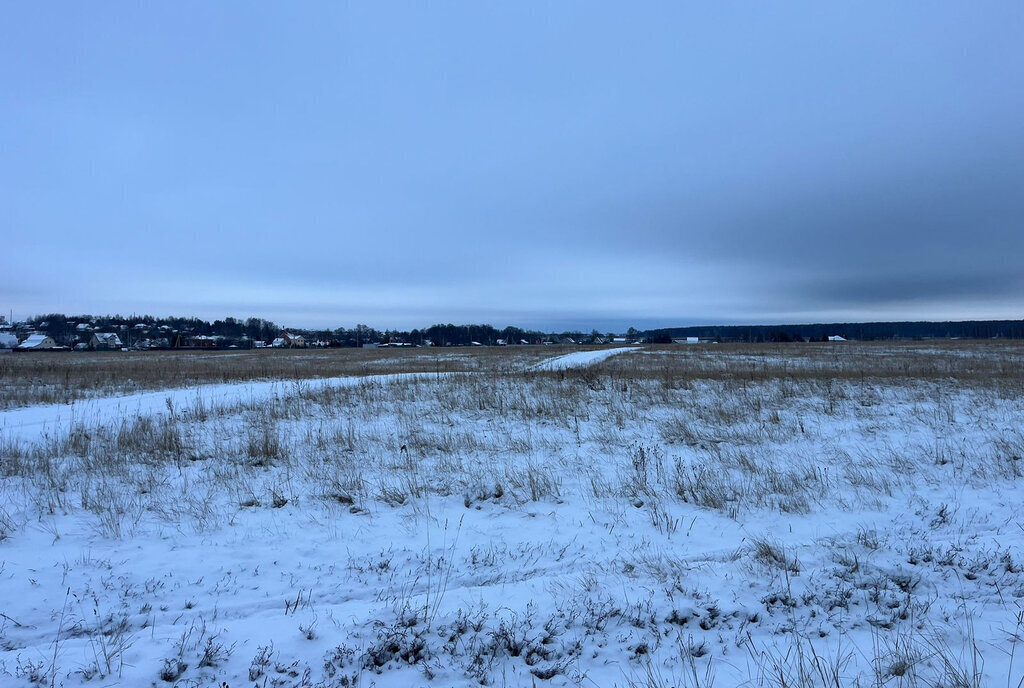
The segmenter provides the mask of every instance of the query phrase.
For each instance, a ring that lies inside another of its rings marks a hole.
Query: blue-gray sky
[[[1024,317],[1024,2],[705,3],[342,2],[6,3],[0,8],[0,227],[4,256],[0,310],[22,316],[46,312],[262,317],[297,326],[417,327],[439,322],[485,322],[557,329],[725,323]]]

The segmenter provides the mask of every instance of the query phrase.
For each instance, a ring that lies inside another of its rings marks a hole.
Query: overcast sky
[[[1024,2],[693,3],[509,2],[215,3],[9,2],[0,6],[0,228],[4,254],[0,310],[22,317],[46,312],[261,317],[296,326],[410,328],[445,322],[610,330],[665,325],[1024,317]]]

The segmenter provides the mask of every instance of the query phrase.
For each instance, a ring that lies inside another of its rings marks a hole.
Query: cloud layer
[[[243,13],[199,3],[173,7],[7,7],[0,24],[0,220],[7,250],[6,307],[22,315],[47,311],[182,313],[210,317],[259,315],[298,325],[415,327],[441,320],[625,329],[627,325],[855,319],[1024,317],[1024,88],[1024,9],[1014,2],[987,6],[985,12],[951,3],[711,8],[560,3],[556,6],[413,4],[399,8],[253,4]]]

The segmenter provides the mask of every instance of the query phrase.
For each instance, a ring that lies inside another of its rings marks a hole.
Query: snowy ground
[[[585,367],[607,359],[612,356],[638,350],[634,347],[615,348],[571,353],[556,357],[540,362],[531,368],[535,371],[544,371],[565,370],[573,368]]]
[[[116,395],[90,398],[66,404],[47,404],[14,409],[0,412],[0,436],[7,440],[16,440],[30,442],[46,437],[58,437],[79,426],[103,425],[113,419],[118,420],[143,416],[172,416],[177,408],[193,411],[197,408],[260,404],[296,396],[325,388],[389,382],[424,374],[411,373],[357,377],[344,377],[282,381],[269,381],[203,385],[126,395]]]
[[[75,407],[39,407],[0,412],[0,685],[315,686],[505,685],[678,686],[1012,685],[1024,675],[1019,643],[1024,609],[1024,521],[1020,514],[1024,444],[1020,375],[916,379],[909,369],[897,378],[765,375],[733,378],[694,372],[695,362],[735,353],[659,351],[654,356],[627,352],[605,360],[589,351],[518,372],[424,375],[229,385],[85,402]]]

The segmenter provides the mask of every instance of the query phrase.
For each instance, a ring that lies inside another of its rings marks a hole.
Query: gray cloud
[[[929,158],[896,164],[883,160],[874,168],[848,170],[838,167],[827,174],[766,181],[768,192],[732,198],[728,193],[698,198],[684,192],[678,200],[665,193],[645,198],[642,192],[591,218],[597,239],[624,250],[676,257],[682,270],[704,262],[721,267],[722,275],[749,291],[750,302],[775,311],[837,308],[870,310],[875,305],[923,301],[1000,299],[1021,302],[1024,270],[1024,155],[1024,147],[992,148],[933,153]]]
[[[990,273],[958,271],[942,268],[925,272],[909,270],[899,276],[888,273],[874,275],[869,272],[852,275],[824,275],[817,279],[803,279],[801,284],[790,287],[789,294],[794,302],[826,304],[841,308],[869,308],[873,306],[889,304],[908,304],[915,301],[942,302],[999,300],[1024,294],[1024,277],[1019,270],[994,270]]]

